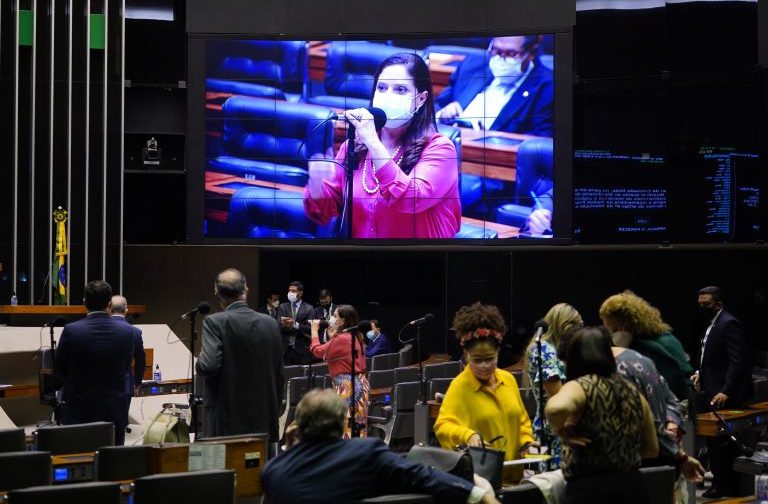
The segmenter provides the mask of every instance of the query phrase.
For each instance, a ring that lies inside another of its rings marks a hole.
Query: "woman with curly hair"
[[[631,291],[627,290],[621,293],[608,297],[600,307],[599,314],[604,324],[612,333],[614,345],[633,349],[651,359],[659,372],[665,379],[673,392],[681,401],[688,399],[690,405],[692,397],[692,384],[690,380],[693,371],[683,347],[671,331],[671,327],[663,321],[659,310]]]
[[[509,372],[496,368],[500,344],[507,327],[497,307],[476,303],[462,308],[454,315],[453,326],[468,365],[451,383],[447,391],[434,427],[437,438],[443,448],[453,449],[458,445],[480,446],[484,445],[505,452],[505,460],[520,458],[534,440],[532,434],[530,421],[522,400],[516,380]]]
[[[544,402],[558,392],[566,378],[566,374],[564,365],[557,355],[557,349],[564,334],[571,329],[583,326],[583,321],[578,311],[568,303],[560,303],[553,306],[543,318],[548,327],[541,339],[541,373],[543,377],[543,387],[545,394]],[[561,456],[561,446],[558,438],[553,434],[547,421],[539,416],[542,399],[539,395],[539,383],[542,378],[539,375],[539,353],[535,338],[531,338],[530,342],[527,346],[523,377],[525,388],[530,387],[537,404],[536,415],[533,422],[533,430],[540,442],[544,437],[550,441],[550,452],[552,456],[550,463],[552,469],[559,468]]]

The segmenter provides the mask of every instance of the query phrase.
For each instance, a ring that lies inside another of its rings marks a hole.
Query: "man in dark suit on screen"
[[[699,308],[706,323],[706,329],[702,338],[697,362],[699,370],[691,377],[695,387],[701,392],[698,408],[701,413],[711,409],[740,408],[753,396],[753,382],[747,342],[741,322],[725,309],[721,291],[718,287],[711,286],[700,289],[698,297]],[[714,477],[712,487],[703,495],[708,498],[716,498],[728,495],[735,495],[737,477],[732,468],[734,459],[739,455],[739,450],[727,436],[707,437],[708,454],[710,461],[710,467]]]
[[[283,357],[285,365],[303,365],[310,364],[313,359],[309,349],[311,339],[308,321],[313,311],[313,306],[303,300],[304,286],[299,280],[290,283],[288,291],[288,301],[279,305],[278,312],[281,333],[283,340],[284,353]]]
[[[436,97],[437,119],[442,123],[484,129],[549,137],[553,137],[554,121],[554,87],[553,72],[543,64],[537,53],[540,36],[497,37],[492,39],[487,52],[484,56],[468,56],[451,76],[450,85]]]
[[[197,373],[204,378],[203,389],[203,432],[205,437],[266,432],[274,443],[278,440],[278,420],[284,387],[283,380],[282,344],[277,322],[267,315],[255,312],[246,305],[248,291],[245,276],[238,270],[228,269],[218,274],[215,283],[214,293],[223,311],[206,317],[203,323],[202,336],[202,348],[196,366]]]
[[[129,373],[134,350],[134,340],[133,327],[110,317],[109,312],[112,290],[109,284],[103,281],[93,281],[86,284],[84,302],[88,313],[86,318],[65,326],[55,355],[57,376],[63,382],[64,424],[73,424],[100,421],[106,421],[115,423],[115,444],[124,445],[125,431],[128,421],[126,377]]]

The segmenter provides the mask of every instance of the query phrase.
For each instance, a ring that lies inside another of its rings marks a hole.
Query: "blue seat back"
[[[553,187],[553,140],[549,138],[534,138],[522,142],[518,147],[515,186],[515,197],[517,205],[533,206],[530,191],[537,195],[543,195]]]
[[[307,62],[307,43],[302,41],[243,40],[245,41],[225,41],[211,49],[208,61],[208,77],[253,82],[290,93],[302,93],[308,73]]]
[[[223,104],[224,124],[223,140],[225,153],[242,158],[268,160],[306,168],[308,158],[314,154],[324,153],[332,146],[333,134],[333,122],[328,119],[333,113],[330,109],[301,103],[284,102],[241,96],[233,96]]]

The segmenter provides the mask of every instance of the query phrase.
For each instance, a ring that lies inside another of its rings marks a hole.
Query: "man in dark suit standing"
[[[700,412],[708,411],[712,408],[720,409],[741,407],[753,394],[753,383],[747,343],[741,322],[725,310],[721,290],[717,287],[711,286],[700,289],[698,297],[699,308],[707,325],[701,343],[697,363],[700,369],[691,377],[695,387],[702,393],[699,408]],[[736,475],[732,469],[734,459],[739,455],[739,449],[725,436],[707,437],[708,452],[713,479],[712,488],[703,494],[707,498],[716,498],[728,495],[735,495],[736,485]]]
[[[59,379],[63,381],[64,425],[100,421],[106,421],[115,423],[115,445],[124,444],[126,426],[128,422],[126,381],[134,351],[134,335],[131,326],[114,320],[109,314],[110,301],[112,297],[112,290],[109,284],[103,281],[91,281],[85,287],[84,303],[88,312],[86,318],[65,326],[56,351],[56,368]]]
[[[204,378],[202,394],[203,398],[203,436],[217,436],[267,432],[272,442],[278,441],[278,420],[283,393],[282,344],[277,322],[267,315],[255,312],[246,305],[248,291],[245,277],[239,270],[227,269],[219,274],[215,281],[214,293],[223,311],[206,317],[203,322],[202,337],[202,348],[196,366],[197,373]]]
[[[134,326],[127,321],[126,317],[128,310],[128,304],[126,298],[120,295],[116,295],[112,297],[109,311],[113,319],[130,327],[134,339],[133,362],[133,370],[129,370],[126,376],[127,409],[130,408],[131,397],[135,395],[137,389],[142,383],[146,364],[146,360],[143,343],[142,332],[139,328]]]
[[[264,305],[256,310],[257,312],[262,313],[268,315],[274,319],[279,322],[278,309],[280,302],[279,303],[280,296],[277,291],[271,290],[268,295],[265,301]]]
[[[309,318],[310,320],[315,319],[329,321],[338,305],[334,302],[332,292],[328,289],[322,289],[318,295],[319,306],[314,308]],[[327,342],[328,338],[326,333],[326,329],[322,328],[321,329],[319,337],[321,343]]]
[[[298,281],[290,282],[288,293],[288,301],[279,305],[278,314],[280,318],[280,330],[282,335],[284,352],[283,357],[285,365],[305,365],[312,362],[312,356],[309,350],[311,338],[310,327],[308,321],[313,311],[313,306],[303,300],[304,285]]]

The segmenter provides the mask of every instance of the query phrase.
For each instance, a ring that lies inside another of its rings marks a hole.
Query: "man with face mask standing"
[[[313,359],[309,350],[310,344],[310,328],[308,321],[313,311],[313,306],[303,300],[304,285],[298,281],[292,281],[289,286],[287,297],[288,301],[278,306],[278,315],[284,350],[283,359],[285,365],[305,365],[311,363]]]
[[[737,408],[743,405],[753,395],[753,383],[747,343],[741,322],[725,309],[721,290],[714,286],[701,288],[698,294],[698,305],[706,324],[706,328],[702,338],[696,362],[698,369],[691,378],[696,388],[702,395],[699,402],[699,412],[705,412],[711,409]],[[704,497],[715,498],[735,494],[736,476],[732,469],[734,459],[739,455],[738,448],[725,436],[707,438],[707,443],[711,469],[714,477],[712,488],[704,493]]]
[[[451,76],[450,86],[444,89],[436,99],[436,106],[441,108],[436,116],[442,123],[463,125],[484,129],[549,137],[553,137],[554,117],[553,94],[553,74],[536,55],[541,36],[536,35],[493,38],[484,57],[468,56]]]
[[[329,322],[337,306],[333,299],[333,293],[328,289],[322,289],[318,295],[319,306],[314,308],[309,318],[312,319],[324,320]],[[328,337],[326,329],[321,329],[320,334],[320,342],[324,343],[328,341]]]
[[[271,290],[268,295],[265,301],[265,305],[257,310],[260,313],[266,314],[274,319],[279,322],[278,309],[280,302],[279,303],[280,296],[277,291]]]

